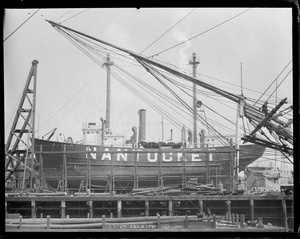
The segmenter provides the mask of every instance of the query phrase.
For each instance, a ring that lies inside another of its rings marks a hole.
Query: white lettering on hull
[[[117,161],[120,161],[121,156],[125,162],[126,160],[127,162],[127,153],[122,154],[124,153],[118,153],[117,156]],[[117,149],[117,151],[121,151],[121,149]],[[124,150],[127,151],[127,149]]]
[[[157,153],[152,154],[154,153],[147,153],[147,160],[150,162],[156,162],[157,160]],[[154,158],[151,158],[151,154],[154,155]]]
[[[170,154],[170,157],[168,158],[166,158],[166,153],[163,153],[163,161],[166,162],[171,162],[173,160],[172,153],[168,153]]]
[[[108,159],[110,162],[111,160],[111,155],[112,154],[108,153],[103,153],[101,160]],[[106,152],[108,151],[109,152],[109,150],[110,149],[106,148],[105,149]]]
[[[162,162],[171,162],[175,161],[182,162],[183,158],[186,161],[199,162],[203,161],[199,153],[192,153],[188,154],[188,160],[185,156],[185,159],[183,156],[184,153],[169,153],[161,152],[161,158]],[[124,149],[125,152],[120,152],[124,150],[120,149],[116,149],[121,153],[116,153],[111,154],[110,152],[110,148],[105,148],[101,158],[101,160],[99,156],[98,158],[102,161],[106,160],[110,161],[112,160],[120,162],[127,162],[128,160],[128,156],[127,149]],[[140,153],[136,154],[136,161],[138,162],[142,159],[146,160],[151,163],[153,163],[157,162],[159,157],[159,153],[149,153],[148,151],[146,158],[144,158],[144,154],[143,152],[141,159],[140,157]],[[98,154],[92,152],[96,152],[97,148],[95,147],[88,146],[87,148],[86,146],[86,159],[90,158],[95,160],[97,159],[96,155]],[[213,158],[212,153],[208,153],[208,155],[209,161],[213,161]],[[130,155],[129,159],[134,161],[135,159],[135,158],[134,154],[130,154]],[[137,149],[134,151],[138,152],[142,152],[142,150]]]
[[[202,160],[199,156],[199,154],[192,153],[192,161],[202,161]]]
[[[89,156],[90,157],[95,160],[96,158],[96,153],[88,153],[86,154],[86,158],[87,160]],[[93,151],[88,145],[86,148],[86,150],[87,152],[96,151],[96,147],[93,147]]]
[[[177,153],[177,160],[179,161],[183,161],[183,153]],[[187,161],[186,157],[185,160],[186,161]]]

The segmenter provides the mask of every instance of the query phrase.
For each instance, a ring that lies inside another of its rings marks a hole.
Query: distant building
[[[245,171],[246,177],[246,188],[248,192],[248,190],[263,191],[280,191],[280,185],[279,181],[280,177],[280,173],[279,171],[275,171],[274,172],[273,167],[247,167]]]

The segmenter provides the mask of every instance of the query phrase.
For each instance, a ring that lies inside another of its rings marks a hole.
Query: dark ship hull
[[[103,192],[112,188],[118,193],[127,192],[136,187],[152,187],[174,185],[178,185],[183,183],[185,178],[186,181],[191,180],[201,183],[215,182],[221,180],[225,189],[229,189],[230,179],[229,175],[231,174],[233,169],[232,164],[234,155],[234,151],[230,150],[226,147],[219,147],[200,149],[166,148],[156,149],[113,147],[83,145],[35,139],[35,153],[43,174],[45,181],[52,187],[56,189],[60,180],[66,178],[69,191],[78,191],[81,182],[90,178],[91,189],[95,192]],[[265,147],[257,145],[242,145],[240,148],[240,161],[239,165],[240,171],[244,170],[246,166],[253,162],[263,154]],[[181,160],[185,157],[185,161]],[[219,168],[218,172],[215,170]]]

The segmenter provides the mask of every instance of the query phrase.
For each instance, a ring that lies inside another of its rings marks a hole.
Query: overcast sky
[[[13,118],[33,60],[38,60],[36,126],[39,138],[54,128],[65,135],[70,136],[76,141],[82,139],[82,123],[99,121],[100,116],[105,116],[105,93],[106,73],[105,68],[101,68],[57,32],[46,20],[51,20],[98,38],[111,42],[136,52],[140,53],[177,23],[179,23],[154,44],[142,53],[146,56],[152,56],[194,36],[203,33],[196,38],[160,54],[154,58],[177,66],[191,73],[191,67],[188,63],[194,51],[201,62],[197,69],[200,78],[232,93],[239,94],[241,81],[240,63],[243,63],[243,86],[244,95],[258,99],[284,68],[292,59],[292,9],[274,8],[253,8],[233,19],[230,19],[246,10],[245,8],[205,8],[131,9],[41,9],[4,42],[5,132],[10,130]],[[161,140],[161,116],[153,111],[150,107],[130,93],[127,89],[113,80],[112,98],[112,130],[129,138],[132,133],[130,128],[138,122],[137,111],[142,108],[147,109],[147,140]],[[4,32],[4,40],[27,19],[37,11],[37,9],[7,9],[5,13]],[[292,74],[290,74],[277,91],[279,100],[285,97],[292,103]],[[174,128],[170,123],[165,122],[165,133],[167,138],[169,130]],[[279,83],[291,68],[291,65],[278,80]],[[180,130],[173,133],[179,141]],[[209,76],[222,81],[217,81],[203,76]],[[118,63],[126,69],[126,63]],[[214,27],[210,32],[202,33]],[[216,106],[216,110],[225,110]],[[236,119],[233,111],[232,119]],[[224,82],[236,85],[235,87]],[[111,59],[117,63],[117,59]],[[267,92],[273,91],[274,87]]]

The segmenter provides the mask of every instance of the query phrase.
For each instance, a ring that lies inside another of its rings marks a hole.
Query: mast
[[[253,136],[256,131],[263,126],[267,127],[271,127],[273,132],[280,136],[284,138],[284,140],[293,145],[293,137],[292,133],[285,130],[278,129],[276,125],[274,124],[275,120],[268,117],[267,120],[264,112],[258,107],[250,105],[246,103],[245,98],[240,95],[236,95],[219,88],[213,86],[209,84],[202,81],[199,81],[193,77],[185,74],[175,69],[166,66],[158,62],[136,53],[127,49],[123,48],[102,40],[70,28],[54,22],[53,21],[45,20],[48,22],[55,28],[63,28],[64,30],[68,30],[74,33],[88,38],[101,43],[105,45],[119,50],[128,54],[133,57],[138,61],[141,61],[152,65],[168,72],[186,80],[194,83],[217,94],[222,96],[234,102],[238,103],[243,102],[242,106],[243,110],[243,114],[252,122],[257,125],[255,131],[247,137],[243,137],[243,140],[262,144],[267,147],[272,147],[275,145],[270,145],[270,143],[266,141],[260,141],[257,137]],[[293,150],[287,149],[287,145],[284,143],[276,146],[283,152],[287,152],[289,155],[293,155]],[[276,110],[282,105],[278,105]]]
[[[106,103],[106,119],[105,128],[108,132],[110,129],[110,107],[111,101],[110,103],[111,93],[111,82],[110,73],[111,71],[110,66],[114,65],[112,61],[110,61],[110,56],[108,53],[107,56],[106,60],[108,60],[102,65],[107,67],[107,86]]]
[[[244,99],[243,93],[242,74],[242,62],[241,65],[240,71],[241,75],[241,96],[240,100],[237,105],[236,125],[236,134],[235,138],[236,150],[236,158],[234,167],[235,167],[234,173],[236,182],[238,181],[239,167],[240,153],[239,155],[240,147],[240,117],[241,119],[244,115],[243,108],[244,110],[244,102],[243,97]]]
[[[194,130],[193,137],[193,147],[196,148],[197,148],[197,101],[196,88],[196,84],[197,83],[193,82],[193,132]],[[199,63],[199,61],[196,61],[196,53],[193,53],[192,58],[193,56],[192,60],[190,60],[189,64],[192,65],[193,69],[193,77],[196,78],[196,69]]]

